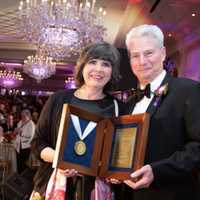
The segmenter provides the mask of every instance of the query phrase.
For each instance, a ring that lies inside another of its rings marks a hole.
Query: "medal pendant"
[[[81,156],[85,154],[86,152],[86,144],[81,140],[77,141],[76,141],[74,146],[74,150],[77,155]]]

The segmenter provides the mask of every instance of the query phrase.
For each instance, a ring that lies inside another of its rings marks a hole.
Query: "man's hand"
[[[134,179],[137,181],[126,180],[123,182],[125,183],[132,188],[135,189],[148,188],[153,181],[154,179],[154,177],[152,169],[150,165],[146,165],[144,166],[138,170],[135,171],[135,172],[131,174],[131,178],[134,180]]]

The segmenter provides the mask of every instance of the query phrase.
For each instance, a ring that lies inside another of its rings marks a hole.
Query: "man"
[[[141,200],[195,200],[200,199],[198,196],[198,190],[200,190],[200,186],[198,186],[197,174],[200,169],[200,108],[199,104],[200,94],[200,85],[196,82],[188,79],[171,77],[163,68],[163,64],[166,54],[166,50],[163,44],[164,38],[162,31],[156,25],[142,25],[132,29],[127,35],[126,40],[126,44],[129,54],[131,67],[138,80],[138,87],[144,89],[150,83],[150,92],[148,97],[139,95],[141,99],[133,98],[128,102],[128,113],[136,114],[146,112],[150,113],[151,118],[150,123],[147,147],[145,157],[145,165],[131,174],[132,180],[126,180],[125,182],[129,187],[131,194],[128,199]]]

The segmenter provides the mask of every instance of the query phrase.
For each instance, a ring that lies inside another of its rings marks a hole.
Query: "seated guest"
[[[2,111],[0,111],[0,126],[4,125],[6,121],[5,117]]]
[[[12,114],[8,114],[6,118],[6,123],[5,123],[2,125],[4,133],[11,133],[15,130],[16,126],[15,122],[14,121],[14,116]]]
[[[3,133],[3,129],[1,125],[0,127],[0,143],[4,141]]]

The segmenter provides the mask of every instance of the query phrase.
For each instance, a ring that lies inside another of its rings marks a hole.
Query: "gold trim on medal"
[[[76,154],[80,156],[85,154],[86,152],[86,144],[81,140],[77,141],[76,141],[74,146],[74,150]]]

